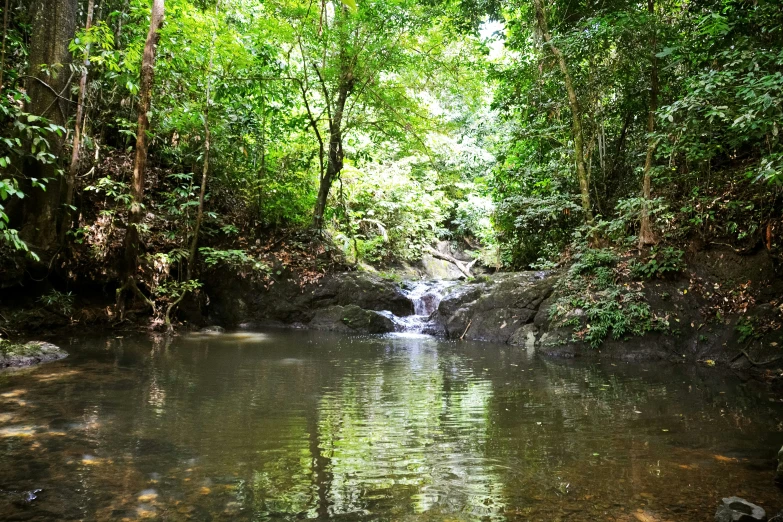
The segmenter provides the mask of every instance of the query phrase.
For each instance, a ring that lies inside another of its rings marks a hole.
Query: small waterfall
[[[402,289],[403,294],[411,300],[414,306],[414,315],[399,317],[389,312],[382,312],[394,322],[398,332],[417,334],[424,332],[430,324],[430,318],[437,309],[448,288],[457,283],[453,281],[430,280],[426,281],[407,282]]]

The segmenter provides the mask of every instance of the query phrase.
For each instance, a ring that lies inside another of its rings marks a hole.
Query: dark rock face
[[[206,319],[209,323],[231,326],[242,324],[259,325],[300,325],[308,328],[367,333],[394,331],[392,320],[374,312],[389,311],[398,316],[413,315],[413,304],[400,290],[397,284],[366,272],[348,272],[327,275],[316,284],[300,287],[294,281],[285,279],[275,282],[268,287],[236,277],[224,277],[220,274],[212,274],[206,281],[205,290],[210,302]]]
[[[53,344],[42,342],[32,341],[22,345],[14,345],[11,349],[3,350],[0,344],[0,368],[13,367],[24,367],[61,359],[67,357],[68,353]]]
[[[715,522],[764,522],[768,520],[764,509],[758,506],[738,497],[723,498],[715,515]]]
[[[442,299],[435,315],[436,321],[442,324],[445,335],[450,338],[477,340],[514,344],[523,344],[528,337],[529,327],[523,332],[519,330],[533,321],[541,305],[552,293],[553,280],[533,271],[519,273],[499,274],[489,278],[484,278],[479,282],[465,284],[457,287],[449,294]]]
[[[389,311],[398,316],[410,315],[414,313],[413,305],[409,299],[403,295],[396,284],[369,273],[363,272],[350,272],[341,274],[335,274],[325,277],[316,289],[312,289],[312,301],[320,304],[353,305],[369,310],[379,311],[384,310]]]
[[[338,304],[316,311],[314,316],[307,326],[312,329],[335,331],[350,333],[365,333],[374,334],[391,332],[395,330],[395,326],[392,320],[376,311],[363,309],[355,305],[339,306]]]

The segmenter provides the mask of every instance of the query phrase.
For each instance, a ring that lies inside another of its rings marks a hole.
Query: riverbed
[[[323,519],[359,521],[377,520],[710,521],[720,498],[734,494],[764,506],[770,515],[783,507],[783,495],[773,484],[775,454],[783,441],[783,403],[767,389],[715,368],[602,361],[553,361],[530,355],[520,348],[486,343],[450,342],[412,334],[353,337],[321,332],[274,331],[258,333],[158,337],[113,335],[51,340],[71,353],[67,359],[22,371],[0,373],[0,520],[278,520]]]

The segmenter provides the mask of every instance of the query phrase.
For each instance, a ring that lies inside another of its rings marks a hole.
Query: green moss
[[[0,354],[4,356],[31,356],[40,353],[40,345],[35,343],[21,344],[9,342],[11,341],[0,340]]]

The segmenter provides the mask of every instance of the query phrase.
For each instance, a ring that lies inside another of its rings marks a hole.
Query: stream
[[[773,484],[775,454],[783,439],[783,404],[763,387],[743,383],[735,376],[715,369],[686,366],[545,360],[514,347],[484,343],[449,342],[417,334],[415,325],[395,335],[353,337],[321,332],[277,331],[159,337],[106,335],[53,339],[71,353],[70,358],[23,371],[0,373],[0,520],[300,520],[393,521],[518,520],[563,521],[711,521],[720,497],[737,495],[764,506],[770,516],[783,506],[783,495]],[[417,322],[426,323],[433,288],[410,288],[421,296]]]
[[[425,280],[413,282],[407,282],[402,285],[402,293],[413,303],[414,315],[399,317],[388,311],[382,311],[381,313],[392,320],[398,334],[407,337],[415,337],[431,330],[433,325],[430,318],[437,309],[448,289],[458,284],[454,281],[442,280]]]

